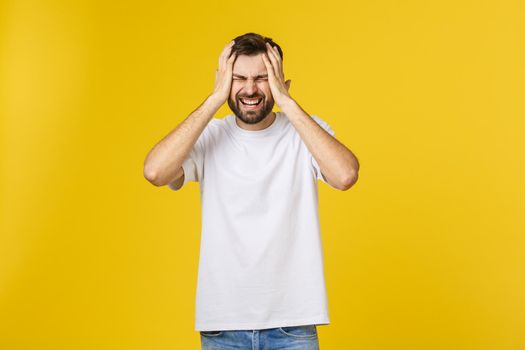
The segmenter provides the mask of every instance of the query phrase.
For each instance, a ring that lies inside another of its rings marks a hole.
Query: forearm
[[[290,98],[287,102],[282,104],[281,109],[286,115],[317,162],[322,172],[331,183],[335,184],[337,188],[346,189],[353,185],[357,179],[359,167],[359,162],[353,153],[343,144],[333,137],[327,132],[312,118],[302,109],[296,101]]]
[[[216,113],[223,103],[212,94],[206,98],[202,104],[198,107],[174,129],[152,148],[148,154],[144,162],[144,175],[148,181],[158,186],[165,185],[174,179],[183,162],[186,158],[194,145],[206,126]]]

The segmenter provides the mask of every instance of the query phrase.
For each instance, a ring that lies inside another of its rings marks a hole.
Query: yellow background
[[[292,80],[290,93],[308,113],[318,115],[332,126],[338,138],[358,156],[361,166],[359,183],[344,193],[319,182],[320,208],[331,325],[318,327],[322,349],[426,350],[525,349],[525,155],[524,129],[525,105],[525,7],[523,1],[265,1],[148,2],[128,1],[18,1],[0,2],[1,219],[0,224],[0,346],[1,350],[42,349],[200,349],[199,334],[194,331],[194,304],[200,236],[199,184],[191,183],[179,192],[151,185],[143,176],[143,161],[148,151],[212,92],[218,56],[224,45],[236,36],[253,31],[273,38],[283,48],[285,75]],[[216,117],[231,113],[225,104]]]

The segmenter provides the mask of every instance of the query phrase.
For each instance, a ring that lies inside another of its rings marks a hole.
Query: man
[[[200,331],[203,349],[230,345],[248,349],[284,349],[288,348],[315,349],[319,348],[316,325],[329,324],[329,318],[323,268],[323,257],[319,224],[317,178],[336,189],[347,190],[357,181],[359,164],[353,153],[336,139],[330,126],[318,117],[308,115],[289,94],[290,80],[284,80],[282,49],[269,38],[253,33],[248,33],[236,38],[225,47],[220,55],[214,90],[203,103],[152,149],[145,160],[144,175],[152,184],[178,190],[189,181],[199,182],[202,208],[202,231],[196,301],[196,330]],[[233,113],[222,119],[212,118],[226,100]],[[275,103],[281,112],[272,112]]]

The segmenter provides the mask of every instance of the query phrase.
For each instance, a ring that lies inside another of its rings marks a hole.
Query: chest
[[[306,184],[312,181],[314,175],[311,160],[311,155],[297,133],[283,134],[278,137],[269,138],[251,139],[224,137],[216,139],[206,153],[204,161],[204,178],[203,185],[208,191],[212,190],[226,197],[231,196],[241,196],[257,198],[268,196],[275,198],[297,191]]]

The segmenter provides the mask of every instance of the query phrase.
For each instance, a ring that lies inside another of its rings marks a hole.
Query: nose
[[[251,95],[255,93],[257,90],[257,86],[254,80],[248,79],[247,78],[244,88],[245,92],[247,95]]]

